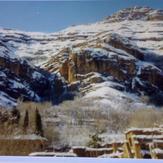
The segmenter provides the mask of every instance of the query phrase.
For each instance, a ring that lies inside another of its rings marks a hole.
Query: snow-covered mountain
[[[91,24],[72,26],[55,33],[39,33],[25,32],[8,29],[0,29],[0,58],[7,58],[11,63],[13,59],[20,62],[19,63],[25,62],[24,59],[29,61],[25,63],[38,70],[33,74],[43,73],[41,69],[32,65],[39,66],[48,72],[50,76],[55,74],[67,84],[67,91],[77,91],[85,98],[93,98],[95,102],[100,102],[101,104],[115,108],[117,103],[122,103],[126,102],[137,106],[144,105],[140,98],[143,96],[149,96],[151,102],[160,103],[163,98],[162,92],[163,92],[163,37],[163,10],[157,10],[146,7],[135,7],[122,10],[112,15],[101,21]],[[14,97],[4,89],[1,94],[5,94],[8,100]],[[1,82],[4,87],[8,87],[15,90],[14,84],[17,79],[16,78],[12,84],[4,86],[4,82]],[[0,66],[12,72],[12,68],[7,66],[7,64],[0,63]],[[28,86],[21,81],[22,77],[21,78],[19,83],[26,87],[23,89],[28,89]],[[2,77],[4,80],[4,70],[1,70]],[[6,79],[9,80],[9,74],[6,74]],[[45,89],[49,91],[49,89],[41,88],[43,92]],[[3,98],[1,98],[1,106],[3,103]],[[16,95],[21,96],[21,91]],[[26,74],[28,77],[29,73],[27,70]],[[155,99],[161,99],[156,102]],[[66,88],[65,84],[62,83]]]

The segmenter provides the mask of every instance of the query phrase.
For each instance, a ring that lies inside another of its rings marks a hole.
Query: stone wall
[[[18,156],[16,155],[24,156],[28,155],[33,152],[42,151],[45,149],[47,142],[47,140],[45,139],[9,139],[1,138],[0,141],[0,155],[9,155]]]

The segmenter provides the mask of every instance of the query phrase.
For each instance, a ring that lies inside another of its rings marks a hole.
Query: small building
[[[156,128],[132,128],[128,130],[125,134],[126,138],[125,137],[124,150],[124,156],[122,157],[135,158],[152,158],[152,156],[150,152],[150,148],[149,144],[156,140],[162,141],[163,139],[163,132],[162,128],[158,128],[160,127]]]
[[[6,136],[1,136],[0,139],[0,155],[4,155],[15,156],[19,155],[20,156],[24,156],[28,155],[33,152],[35,152],[44,151],[47,145],[47,139],[43,137],[33,134],[29,135],[24,135],[10,136],[4,137]]]
[[[109,143],[104,145],[99,148],[92,148],[80,146],[72,147],[72,149],[73,153],[74,153],[79,157],[94,157],[105,156],[103,157],[107,156],[112,157],[114,155],[115,157],[115,153],[119,153],[118,157],[119,155],[120,157],[120,152],[122,155],[123,149],[123,142],[111,142],[113,143]]]

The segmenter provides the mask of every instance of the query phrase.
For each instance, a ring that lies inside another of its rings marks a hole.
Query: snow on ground
[[[162,160],[148,159],[127,159],[105,158],[87,158],[69,157],[36,157],[29,157],[11,156],[1,156],[0,159],[0,163],[33,163],[37,162],[42,163],[48,162],[49,163],[68,163],[109,163],[107,162],[112,163],[161,163],[163,162]]]
[[[106,108],[115,109],[117,110],[121,108],[122,109],[126,109],[122,107],[126,107],[127,109],[127,105],[134,105],[135,110],[136,109],[145,107],[147,108],[153,106],[148,106],[140,101],[140,97],[137,96],[137,95],[123,91],[118,90],[113,87],[115,86],[119,86],[124,87],[119,84],[115,83],[111,81],[107,81],[102,83],[96,84],[92,84],[93,88],[94,89],[87,93],[86,94],[83,98],[89,99],[94,99],[94,103],[101,105],[99,104],[101,104]]]
[[[19,82],[14,80],[12,80],[8,81],[12,84],[10,84],[13,89],[24,88],[25,87],[24,84],[23,84]]]
[[[103,144],[105,144],[109,142],[112,142],[110,143],[115,142],[124,142],[125,138],[124,134],[120,133],[115,133],[117,134],[113,133],[112,133],[110,131],[100,134],[100,136],[103,140]]]
[[[7,136],[3,137],[5,136],[0,136],[1,139],[8,139],[9,140],[13,139],[18,140],[16,139],[21,140],[19,139],[24,140],[48,140],[44,137],[42,137],[38,135],[34,134],[29,134],[27,135],[19,135],[11,136]]]
[[[40,73],[36,71],[34,71],[32,75],[32,78],[35,79],[40,79],[42,77],[41,73]]]
[[[122,156],[122,152],[118,152],[118,150],[116,153],[108,154],[100,155],[99,158],[112,158],[116,156],[117,157],[121,157]]]
[[[35,152],[33,153],[32,153],[28,156],[46,156],[59,157],[76,157],[77,155],[71,152],[60,152],[62,153],[58,152]]]
[[[40,139],[41,140],[45,139],[46,141],[47,139],[38,135],[34,134],[29,134],[31,135],[20,135],[12,137],[14,139],[20,139],[18,140],[23,139],[37,140]],[[10,137],[9,139],[11,139]]]
[[[157,153],[161,154],[159,153],[163,154],[163,150],[162,150],[158,148],[154,149],[153,148],[153,152],[157,154]]]
[[[129,21],[125,20],[127,21],[111,23],[106,21],[104,21],[92,24],[75,26],[71,27],[68,28],[60,32],[65,35],[70,33],[74,33],[80,35],[85,35],[92,36],[100,33],[104,35],[111,33],[117,33],[126,37],[127,37],[134,41],[133,42],[139,46],[141,45],[141,47],[151,49],[151,51],[158,52],[159,54],[163,54],[163,51],[160,46],[162,46],[163,35],[163,22],[161,21],[144,21],[140,20],[134,21]]]
[[[0,92],[0,106],[6,106],[8,108],[15,106],[16,106],[16,102],[15,99],[12,98],[5,93],[1,91]]]

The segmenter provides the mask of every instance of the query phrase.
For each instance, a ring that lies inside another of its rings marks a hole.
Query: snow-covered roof
[[[30,134],[26,135],[22,135],[8,136],[0,136],[0,140],[48,140],[44,137],[42,137],[38,135],[34,134]]]
[[[30,153],[29,156],[39,156],[37,157],[42,156],[47,156],[60,157],[77,157],[77,155],[73,153],[67,152],[32,152],[34,153]]]
[[[137,131],[148,132],[156,132],[154,131],[159,132],[163,130],[161,128],[157,128],[153,127],[155,128],[131,128],[127,130],[126,130],[125,134],[126,133]]]

